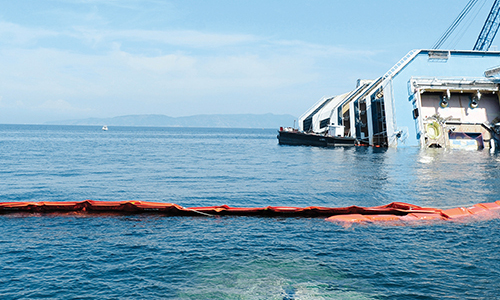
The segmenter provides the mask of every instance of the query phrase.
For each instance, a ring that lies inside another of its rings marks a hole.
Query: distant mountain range
[[[281,126],[292,126],[297,118],[290,115],[276,115],[270,114],[225,114],[203,115],[197,115],[182,117],[172,117],[164,115],[155,114],[139,115],[129,115],[110,118],[93,118],[69,120],[48,122],[44,124],[59,125],[89,125],[128,126],[143,126],[166,127],[207,127],[230,128],[278,128]]]

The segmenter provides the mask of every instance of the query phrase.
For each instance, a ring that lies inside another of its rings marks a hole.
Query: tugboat
[[[328,131],[322,134],[318,134],[313,132],[306,133],[290,127],[285,127],[287,128],[280,127],[277,137],[280,145],[293,145],[310,146],[327,147],[350,146],[354,146],[357,144],[357,140],[355,138],[347,137],[343,137],[343,126],[331,126],[332,128]],[[342,129],[342,134],[338,133]]]

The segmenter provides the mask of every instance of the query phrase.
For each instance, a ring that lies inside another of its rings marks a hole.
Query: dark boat
[[[349,137],[334,136],[322,134],[310,133],[301,132],[296,129],[288,128],[280,128],[279,132],[277,137],[280,145],[299,145],[310,146],[327,147],[350,146],[354,146],[357,144],[355,138]]]

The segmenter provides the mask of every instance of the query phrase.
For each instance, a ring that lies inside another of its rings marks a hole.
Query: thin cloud
[[[52,2],[56,2],[74,4],[79,4],[86,5],[90,4],[99,5],[104,5],[130,9],[136,9],[144,7],[144,4],[147,3],[153,4],[161,6],[170,6],[169,2],[158,0],[52,0]]]
[[[315,56],[360,56],[369,57],[380,53],[376,51],[355,49],[331,45],[324,45],[309,43],[297,40],[274,40],[269,37],[261,37],[249,34],[233,34],[215,33],[192,30],[121,30],[95,29],[82,26],[77,26],[70,28],[66,28],[60,31],[28,27],[8,22],[0,21],[0,37],[3,43],[20,46],[33,44],[47,38],[70,38],[79,40],[93,48],[100,44],[100,49],[113,49],[116,44],[135,43],[149,43],[146,47],[159,48],[163,46],[173,46],[182,49],[210,49],[214,50],[222,48],[226,52],[231,46],[234,51],[279,51],[301,53]],[[242,50],[239,47],[246,47]]]
[[[19,46],[31,44],[43,38],[60,36],[61,33],[51,30],[42,29],[38,28],[25,27],[17,24],[3,21],[0,21],[0,40],[5,44],[17,45]]]
[[[72,104],[67,101],[60,99],[56,99],[58,100],[49,100],[45,101],[37,107],[39,110],[45,111],[49,111],[53,113],[82,113],[92,111],[89,109],[84,109],[77,107],[73,106]]]
[[[215,48],[239,45],[258,42],[260,39],[256,36],[245,34],[227,34],[209,33],[192,30],[103,30],[91,29],[83,27],[76,27],[72,33],[72,37],[76,37],[94,43],[103,43],[113,41],[147,42],[152,43],[185,47],[196,48]]]
[[[95,29],[79,26],[64,29],[59,31],[40,28],[35,28],[23,26],[10,22],[0,21],[0,38],[4,44],[20,45],[26,45],[35,43],[43,39],[56,37],[63,38],[76,38],[86,43],[108,45],[112,42],[116,41],[129,42],[144,42],[165,45],[178,46],[192,48],[216,48],[241,45],[246,45],[260,41],[261,39],[253,35],[245,34],[224,34],[203,32],[192,30],[117,30]]]
[[[288,49],[293,49],[297,51],[307,52],[308,54],[316,56],[328,56],[351,57],[355,56],[360,57],[371,57],[381,53],[379,51],[371,49],[370,50],[364,49],[357,49],[348,47],[344,47],[336,45],[321,44],[317,44],[309,43],[303,41],[297,40],[271,40],[270,43],[271,44],[281,48]]]

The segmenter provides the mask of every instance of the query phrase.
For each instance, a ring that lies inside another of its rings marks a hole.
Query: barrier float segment
[[[270,206],[257,208],[231,207],[226,205],[202,207],[190,207],[186,208],[176,204],[170,203],[135,201],[103,201],[87,200],[83,201],[49,202],[0,202],[0,214],[21,213],[109,213],[126,214],[153,213],[174,216],[194,216],[198,215],[215,216],[252,216],[275,217],[326,217],[327,221],[347,224],[351,223],[382,222],[430,220],[457,220],[475,216],[485,218],[500,218],[500,201],[489,203],[479,203],[467,208],[461,207],[443,210],[438,208],[430,208],[399,202],[393,202],[387,205],[371,207],[350,206],[346,207],[326,207],[314,206],[304,207]]]
[[[387,221],[400,222],[427,221],[431,221],[440,220],[449,221],[466,220],[470,218],[475,218],[484,220],[489,219],[500,218],[500,201],[489,203],[480,203],[466,208],[462,207],[453,208],[444,210],[435,208],[423,208],[419,207],[409,210],[407,214],[403,215],[369,215],[357,214],[337,215],[329,217],[325,220],[332,222],[344,224],[361,223],[375,223]]]

